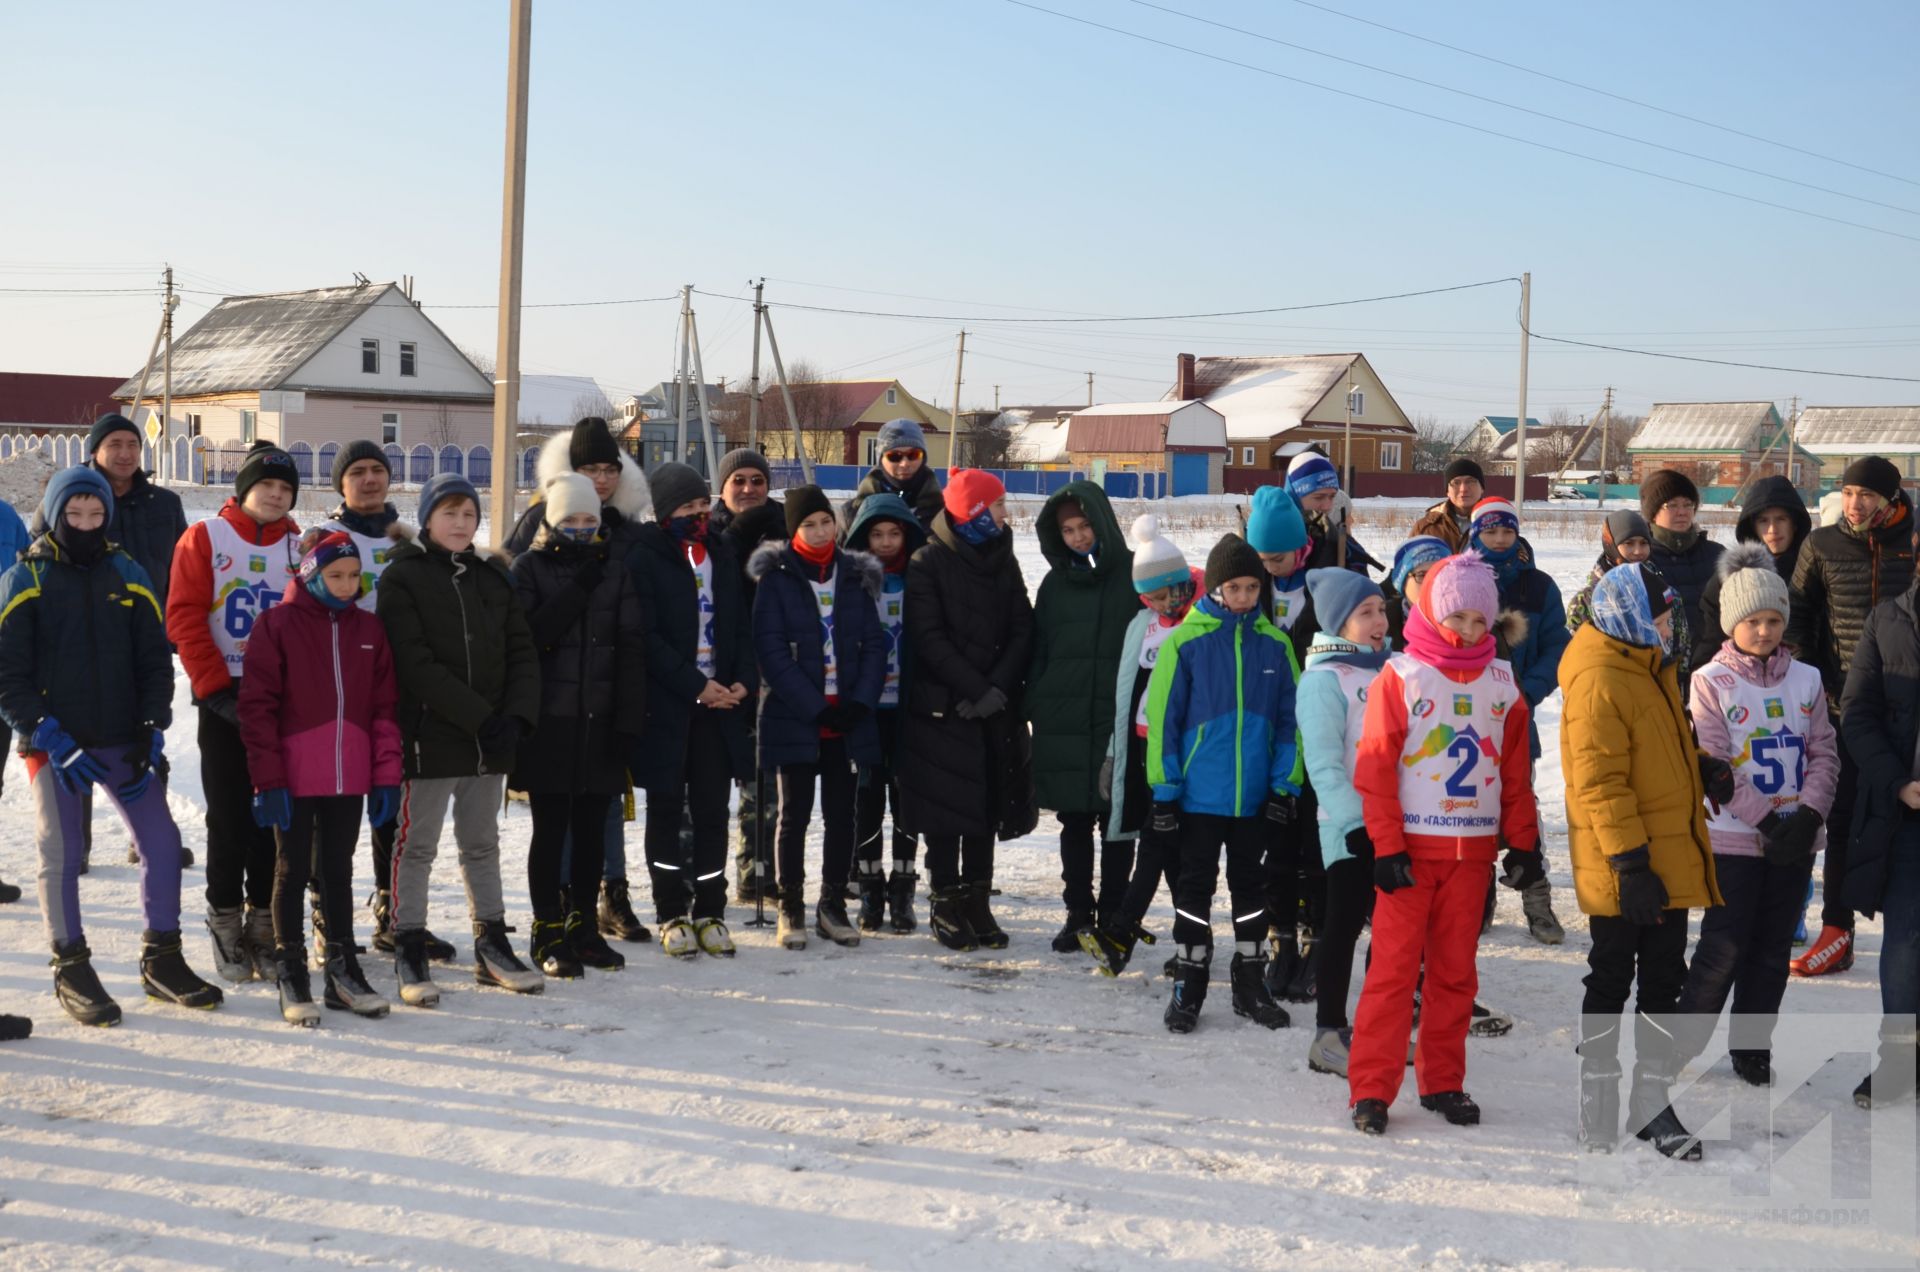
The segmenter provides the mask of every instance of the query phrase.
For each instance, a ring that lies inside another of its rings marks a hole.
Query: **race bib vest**
[[[1308,605],[1309,595],[1304,585],[1288,589],[1282,585],[1289,580],[1275,580],[1272,590],[1273,624],[1284,632],[1291,632]]]
[[[809,579],[816,601],[822,628],[824,671],[822,692],[826,695],[833,696],[838,694],[838,681],[837,658],[834,642],[833,621],[833,611],[836,570],[825,580]]]
[[[1463,684],[1406,654],[1395,654],[1390,661],[1402,682],[1409,731],[1401,759],[1399,789],[1405,833],[1437,837],[1485,837],[1497,835],[1500,823],[1500,760],[1507,713],[1521,696],[1508,663],[1494,659],[1473,681]]]
[[[221,516],[205,521],[210,545],[213,589],[208,623],[215,643],[224,656],[230,676],[241,677],[247,643],[258,616],[279,602],[288,583],[297,573],[298,559],[294,536],[286,536],[269,546],[249,543]]]
[[[1343,743],[1345,750],[1343,763],[1350,775],[1352,769],[1352,758],[1357,753],[1362,733],[1366,702],[1370,687],[1378,674],[1377,670],[1340,662],[1334,662],[1314,667],[1311,674],[1331,674],[1338,680],[1347,708]],[[1318,805],[1318,821],[1325,822],[1329,817],[1325,804]]]
[[[1721,665],[1710,664],[1698,674],[1710,681],[1719,699],[1734,752],[1729,761],[1736,773],[1744,776],[1782,818],[1789,815],[1799,806],[1806,765],[1806,745],[1821,686],[1820,673],[1812,666],[1795,662],[1782,682],[1771,687],[1754,684]],[[1751,834],[1754,828],[1724,808],[1708,817],[1710,830]]]
[[[330,521],[319,527],[323,530],[345,532],[351,536],[359,553],[362,570],[359,607],[373,613],[376,606],[376,594],[379,577],[386,567],[392,552],[399,544],[387,536],[374,537],[359,533],[336,521]]]
[[[1147,625],[1140,648],[1139,669],[1150,673],[1156,664],[1159,652],[1178,623],[1169,625],[1157,617]],[[1136,734],[1141,737],[1147,736],[1148,726],[1146,711],[1147,695],[1142,693],[1135,713],[1134,724]]]
[[[710,680],[715,679],[716,663],[714,653],[714,599],[712,558],[702,545],[690,542],[685,545],[687,556],[695,577],[698,614],[695,659],[697,670]]]
[[[901,641],[903,632],[904,602],[904,590],[898,591],[883,591],[876,599],[875,604],[886,642],[887,658],[885,678],[880,703],[881,707],[897,706],[899,702]]]

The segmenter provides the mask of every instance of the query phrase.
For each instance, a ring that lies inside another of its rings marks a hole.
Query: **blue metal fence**
[[[1048,497],[1070,482],[1090,479],[1087,471],[1013,469],[1009,470],[987,470],[1002,481],[1009,494]],[[1100,480],[1109,497],[1121,499],[1158,499],[1166,494],[1166,475],[1156,472],[1109,472]],[[828,490],[850,490],[856,488],[869,471],[869,467],[853,465],[814,465],[814,483]],[[771,461],[772,485],[776,490],[796,487],[806,481],[798,461]],[[935,474],[944,487],[947,470],[938,469]]]

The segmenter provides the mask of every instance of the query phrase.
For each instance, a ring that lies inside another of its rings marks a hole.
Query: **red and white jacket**
[[[237,499],[229,498],[216,517],[191,525],[179,541],[172,556],[165,626],[188,674],[194,699],[202,701],[231,686],[241,669],[252,630],[259,617],[281,600],[299,565],[299,531],[291,516],[263,526],[242,510]]]

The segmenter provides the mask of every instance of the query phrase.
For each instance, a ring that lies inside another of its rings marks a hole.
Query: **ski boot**
[[[163,933],[148,930],[142,936],[141,975],[142,985],[149,998],[191,1008],[210,1009],[220,1006],[224,997],[220,989],[197,976],[184,961],[180,934],[177,930]]]
[[[877,860],[856,862],[856,883],[860,905],[857,922],[862,933],[876,933],[882,931],[885,921],[886,879]]]
[[[1342,1077],[1347,1077],[1352,1033],[1350,1028],[1318,1028],[1308,1053],[1307,1061],[1310,1071]]]
[[[1300,961],[1296,932],[1291,928],[1270,927],[1268,931],[1268,954],[1264,976],[1269,994],[1276,999],[1284,998],[1288,986],[1299,969]]]
[[[1876,1107],[1885,1107],[1914,1096],[1916,1091],[1916,1037],[1909,1033],[1883,1032],[1878,1050],[1878,1062],[1875,1068],[1853,1091],[1853,1100],[1858,1107],[1869,1110]]]
[[[1354,1103],[1351,1112],[1352,1123],[1356,1129],[1370,1136],[1383,1136],[1388,1126],[1388,1107],[1385,1101],[1374,1099],[1363,1099]]]
[[[574,909],[568,916],[565,928],[566,941],[571,947],[575,960],[584,966],[604,971],[622,970],[626,964],[624,956],[609,945],[595,924],[579,911]]]
[[[1290,1024],[1289,1014],[1269,994],[1263,981],[1264,959],[1237,952],[1232,957],[1230,968],[1231,1005],[1235,1015],[1251,1019],[1257,1024],[1270,1029],[1284,1028]]]
[[[279,949],[276,954],[280,1011],[284,1021],[291,1025],[309,1028],[318,1027],[322,1013],[313,1001],[306,950],[297,947]]]
[[[1211,947],[1183,947],[1177,961],[1173,989],[1163,1016],[1163,1023],[1170,1032],[1181,1034],[1191,1033],[1195,1028],[1205,999],[1210,972]]]
[[[914,899],[918,877],[910,862],[896,861],[887,885],[887,897],[890,925],[893,933],[905,935],[916,931],[918,925],[914,907]]]
[[[662,952],[670,957],[685,959],[697,957],[699,946],[695,930],[685,917],[675,917],[664,922],[661,927],[660,942]]]
[[[382,889],[372,893],[369,899],[373,928],[370,940],[373,951],[390,954],[396,952],[396,942],[393,924],[394,919],[391,893]]]
[[[327,946],[323,1001],[327,1009],[348,1011],[360,1017],[372,1019],[385,1017],[390,1011],[390,1003],[367,984],[351,943],[333,942]]]
[[[803,900],[783,897],[777,914],[776,941],[784,949],[795,951],[804,950],[807,944],[807,930]],[[697,941],[693,946],[697,950]]]
[[[1123,919],[1117,918],[1107,924],[1089,928],[1079,933],[1080,948],[1094,960],[1103,974],[1109,977],[1116,977],[1124,971],[1132,955],[1139,933],[1137,926]]]
[[[1540,879],[1521,891],[1523,911],[1531,937],[1543,945],[1559,945],[1565,941],[1565,932],[1551,905],[1551,886],[1548,880]]]
[[[1792,960],[1789,965],[1792,976],[1809,977],[1845,972],[1852,967],[1854,955],[1853,931],[1824,923],[1819,934],[1806,953]]]
[[[1094,929],[1096,919],[1092,913],[1069,911],[1062,928],[1051,941],[1052,951],[1058,953],[1070,953],[1078,950],[1082,947],[1081,935]]]
[[[106,992],[91,965],[90,950],[82,939],[54,947],[52,962],[56,995],[60,1004],[75,1021],[84,1025],[111,1027],[121,1022],[121,1008]]]
[[[1768,1051],[1732,1051],[1730,1055],[1731,1066],[1735,1075],[1751,1086],[1766,1088],[1772,1085],[1771,1057]]]
[[[629,881],[622,877],[603,880],[596,918],[597,928],[601,935],[632,943],[645,943],[652,940],[652,933],[640,920],[632,908]]]
[[[1579,1049],[1581,1053],[1580,1088],[1580,1119],[1579,1142],[1591,1153],[1612,1153],[1617,1143],[1620,1123],[1620,1083],[1623,1073],[1609,1036],[1603,1041],[1582,1043]]]
[[[565,922],[558,920],[534,918],[529,947],[529,959],[546,977],[572,979],[583,975],[583,969],[568,942]]]
[[[251,980],[253,973],[251,963],[245,951],[243,912],[239,906],[227,907],[210,906],[206,922],[212,941],[216,972],[225,980],[237,984]]]
[[[11,1041],[21,1041],[31,1037],[33,1026],[31,1018],[0,1013],[0,1042]]]
[[[277,975],[277,967],[274,957],[277,945],[273,932],[272,915],[270,909],[248,905],[245,910],[242,947],[252,969],[251,978],[271,984]]]
[[[993,950],[1006,949],[1009,944],[1009,937],[1000,927],[991,913],[989,903],[993,890],[990,882],[978,881],[966,885],[967,895],[967,920],[980,947]]]
[[[710,956],[730,958],[736,956],[736,947],[724,922],[717,918],[707,917],[693,921],[693,934],[699,949]]]
[[[1481,1109],[1466,1092],[1456,1090],[1426,1094],[1419,1097],[1421,1106],[1426,1110],[1440,1113],[1449,1124],[1462,1126],[1477,1125],[1481,1119]]]
[[[543,992],[546,979],[543,974],[522,964],[512,950],[506,935],[513,930],[501,919],[473,922],[475,974],[477,983],[527,994]]]
[[[1699,1138],[1686,1130],[1669,1103],[1669,1091],[1674,1075],[1661,1060],[1640,1059],[1636,1062],[1628,1097],[1628,1123],[1636,1138],[1650,1143],[1664,1156],[1677,1161],[1698,1162],[1704,1156]]]
[[[979,941],[968,918],[968,898],[966,885],[961,884],[949,889],[932,891],[929,896],[931,908],[930,924],[933,935],[944,947],[958,951],[970,951],[979,947]]]
[[[425,931],[416,929],[392,932],[392,938],[396,949],[395,969],[401,1001],[406,1005],[429,1008],[437,1006],[440,996],[438,988],[431,979],[425,943]]]
[[[860,931],[848,918],[845,902],[840,898],[838,889],[830,888],[822,892],[816,903],[814,929],[823,938],[843,947],[857,947],[860,942]]]
[[[1284,987],[1284,993],[1275,996],[1289,1002],[1304,1003],[1313,1001],[1317,994],[1317,973],[1320,960],[1320,944],[1310,927],[1302,925],[1297,943],[1301,955],[1294,971]]]

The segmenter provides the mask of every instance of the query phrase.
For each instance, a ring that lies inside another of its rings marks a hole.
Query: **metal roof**
[[[172,345],[172,391],[175,398],[216,393],[274,389],[396,285],[387,283],[225,298]],[[139,373],[123,382],[115,396],[129,396],[137,389]],[[150,386],[159,375],[157,362],[149,377]]]
[[[1518,425],[1518,416],[1485,415],[1481,418],[1503,437],[1514,432]],[[1528,417],[1527,425],[1530,430],[1541,427],[1541,421],[1533,417]]]
[[[101,415],[122,409],[112,396],[119,381],[109,377],[25,372],[0,373],[0,423],[87,428]],[[149,385],[157,396],[158,376]]]
[[[1829,454],[1872,454],[1879,450],[1901,453],[1920,452],[1920,406],[1838,406],[1806,408],[1799,417],[1797,436],[1802,449]]]
[[[1193,379],[1205,402],[1226,418],[1228,438],[1238,441],[1262,440],[1297,427],[1322,399],[1339,384],[1360,355],[1351,354],[1235,357],[1197,357]]]
[[[1629,451],[1742,451],[1756,445],[1756,433],[1769,426],[1777,431],[1781,422],[1773,402],[1718,402],[1714,403],[1656,403],[1628,446]],[[1771,434],[1757,441],[1763,447],[1774,440]]]

